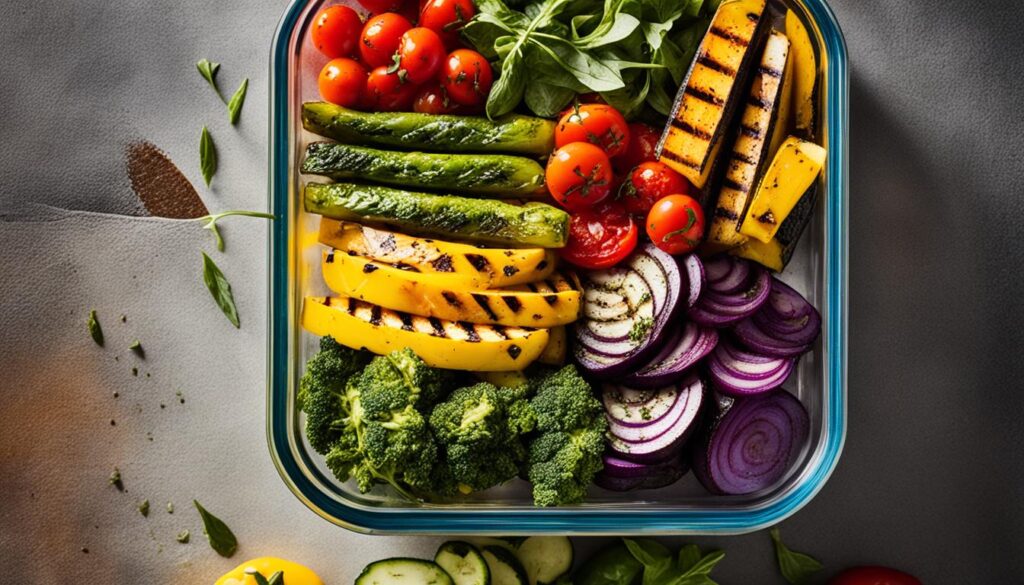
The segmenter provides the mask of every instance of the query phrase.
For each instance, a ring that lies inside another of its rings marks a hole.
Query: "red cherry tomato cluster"
[[[547,188],[556,202],[571,212],[568,243],[561,253],[566,260],[584,268],[597,269],[613,266],[629,255],[637,244],[640,221],[652,243],[672,254],[682,254],[694,250],[703,237],[705,222],[703,210],[691,196],[693,189],[687,180],[668,166],[654,159],[660,132],[646,124],[630,123],[612,106],[595,101],[576,105],[565,111],[556,126],[555,139],[556,150],[549,159],[546,170]]]
[[[346,107],[372,111],[413,111],[438,114],[475,114],[485,102],[493,81],[492,67],[482,55],[461,46],[458,31],[475,13],[473,0],[429,0],[416,12],[416,3],[409,0],[360,0],[360,4],[371,14],[364,23],[356,11],[346,6],[337,5],[329,6],[316,15],[310,36],[313,45],[330,60],[321,71],[318,82],[321,97],[325,100]]]

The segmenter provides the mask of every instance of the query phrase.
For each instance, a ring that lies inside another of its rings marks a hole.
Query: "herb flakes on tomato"
[[[406,17],[397,14],[388,12],[369,18],[364,25],[359,41],[359,51],[363,62],[370,68],[392,65],[394,56],[399,48],[402,36],[413,27]]]
[[[610,157],[616,157],[626,152],[630,142],[630,129],[624,117],[613,107],[603,104],[576,104],[564,114],[556,127],[556,148],[575,142],[588,142],[601,148]]]
[[[571,263],[586,269],[601,269],[613,266],[627,257],[635,249],[638,239],[638,229],[634,221],[621,205],[614,203],[606,203],[590,209],[574,213],[570,219],[568,244],[559,251],[562,258]]]
[[[646,224],[646,231],[651,240],[657,247],[670,254],[677,255],[693,251],[700,243],[704,233],[705,221],[703,210],[696,200],[686,195],[670,195],[657,201],[648,214]]]
[[[691,188],[689,182],[677,172],[663,163],[655,161],[648,161],[640,164],[629,171],[618,192],[619,199],[631,214],[646,216],[657,201],[666,196],[676,194],[686,195],[691,193]]]
[[[572,210],[581,210],[601,202],[609,195],[613,179],[611,164],[607,154],[598,147],[587,142],[573,142],[560,147],[553,153],[548,162],[545,175],[547,186],[554,199],[565,208]]]

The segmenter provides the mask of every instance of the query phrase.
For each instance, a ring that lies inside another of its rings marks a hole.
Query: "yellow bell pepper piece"
[[[473,288],[462,275],[412,272],[336,251],[323,253],[322,273],[328,287],[341,295],[373,303],[383,307],[416,315],[457,321],[526,327],[551,327],[571,323],[578,318],[581,307],[581,289],[565,278],[556,275],[548,280],[511,289],[478,290]]]
[[[257,582],[253,573],[258,572],[264,577],[268,579],[276,572],[281,571],[286,585],[323,585],[321,579],[312,571],[306,567],[290,561],[273,557],[260,557],[242,563],[218,579],[214,585],[256,585]]]
[[[759,181],[755,194],[740,227],[740,233],[768,244],[798,201],[815,182],[826,160],[826,150],[817,144],[796,137],[790,136],[782,144],[767,170]]]
[[[339,343],[356,349],[363,348],[380,355],[408,347],[429,365],[440,368],[479,371],[508,371],[524,369],[542,353],[549,339],[548,330],[476,324],[422,317],[392,310],[347,297],[305,297],[301,322],[305,329],[318,336],[330,335]]]
[[[553,273],[557,263],[555,251],[541,248],[510,249],[482,248],[468,244],[447,242],[428,238],[415,237],[323,217],[320,224],[319,241],[328,246],[400,268],[412,270],[421,273],[463,277],[476,289],[503,287],[545,279]]]

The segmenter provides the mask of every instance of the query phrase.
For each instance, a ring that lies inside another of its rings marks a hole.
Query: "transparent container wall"
[[[328,294],[320,274],[321,245],[317,243],[318,216],[303,212],[300,197],[306,179],[297,172],[306,144],[320,138],[301,129],[301,103],[318,100],[317,75],[325,60],[308,41],[309,22],[321,7],[334,2],[299,0],[288,9],[274,42],[272,61],[270,203],[280,219],[271,228],[270,370],[268,404],[268,433],[272,455],[290,489],[316,512],[335,523],[363,532],[586,533],[590,534],[744,532],[777,522],[807,502],[820,488],[837,461],[845,432],[846,158],[847,81],[845,45],[829,8],[820,0],[791,3],[808,24],[819,53],[819,127],[830,158],[823,176],[814,217],[782,279],[802,292],[823,314],[823,332],[814,349],[800,360],[798,370],[785,386],[808,408],[812,427],[808,444],[786,477],[775,487],[747,496],[709,496],[690,473],[671,487],[621,493],[592,488],[584,505],[554,509],[533,508],[528,484],[518,479],[502,487],[441,503],[414,504],[396,497],[384,486],[362,495],[353,484],[336,481],[303,437],[302,416],[293,405],[304,362],[317,351],[318,338],[303,331],[298,324],[303,296]]]

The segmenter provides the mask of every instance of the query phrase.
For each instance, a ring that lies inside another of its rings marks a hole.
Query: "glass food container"
[[[304,362],[317,350],[318,339],[302,330],[299,321],[303,296],[327,293],[320,274],[316,216],[303,212],[300,197],[304,179],[297,171],[305,145],[316,138],[302,129],[300,113],[301,102],[319,99],[316,78],[323,60],[308,39],[310,23],[325,0],[292,0],[274,37],[271,60],[269,206],[279,219],[271,224],[269,263],[268,392],[267,431],[271,455],[285,483],[298,498],[323,518],[352,530],[369,533],[580,534],[653,534],[744,533],[775,524],[801,508],[820,490],[837,463],[846,433],[847,245],[847,188],[848,65],[845,42],[832,12],[824,0],[787,0],[788,6],[802,15],[819,55],[818,123],[828,156],[813,217],[783,278],[803,293],[823,315],[822,335],[785,386],[807,407],[811,422],[809,442],[785,478],[771,489],[745,496],[718,496],[707,494],[690,474],[667,488],[619,493],[593,487],[585,503],[574,507],[533,508],[527,483],[519,481],[448,503],[409,503],[383,489],[360,495],[354,485],[336,481],[306,441],[294,398]]]

